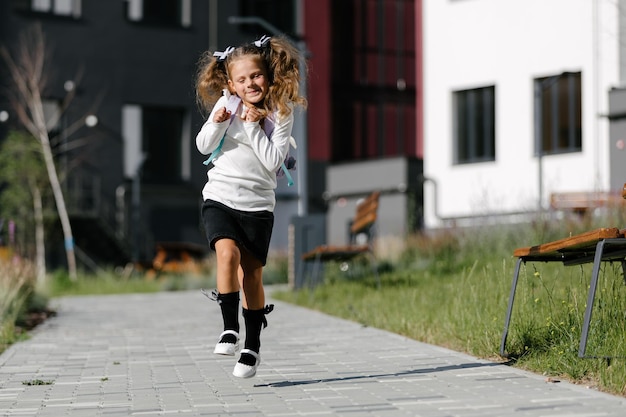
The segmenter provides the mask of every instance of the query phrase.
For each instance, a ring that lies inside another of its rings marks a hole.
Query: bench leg
[[[311,281],[312,282],[310,261],[307,260],[302,263],[303,264],[302,281],[302,288],[307,288],[312,287]]]
[[[301,268],[303,269],[302,276],[303,276],[302,287],[303,288],[313,289],[316,285],[316,281],[318,277],[319,261],[319,256],[316,255],[315,259],[311,261],[307,260],[302,262],[303,267]],[[308,266],[312,263],[312,268]]]
[[[508,304],[507,311],[505,319],[504,328],[501,341],[500,348],[500,355],[504,357],[506,341],[508,334],[509,327],[513,305],[516,291],[517,284],[519,276],[521,264],[524,260],[522,258],[518,258],[515,269],[512,282]]]
[[[378,270],[376,258],[372,252],[370,251],[368,254],[370,258],[370,262],[372,270],[376,278],[377,282],[377,288],[379,289],[381,288],[381,284],[380,277],[378,273]]]
[[[321,273],[321,253],[318,253],[316,256],[313,268],[312,279],[313,282],[310,282],[310,287],[311,289],[319,285],[319,280]]]
[[[595,296],[599,276],[605,243],[605,240],[601,240],[596,246],[596,250],[594,260],[592,274],[584,318],[579,348],[578,357],[581,358],[585,357],[586,346],[588,337],[589,328]]]

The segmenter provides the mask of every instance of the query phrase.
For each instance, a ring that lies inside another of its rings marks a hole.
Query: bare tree
[[[41,27],[37,25],[26,30],[21,36],[14,55],[4,45],[0,49],[0,53],[7,65],[10,77],[15,87],[10,96],[12,106],[23,126],[40,142],[50,184],[54,197],[64,236],[69,276],[72,281],[77,279],[76,261],[73,235],[62,189],[57,172],[50,143],[49,128],[56,126],[60,120],[61,114],[56,114],[46,121],[43,106],[42,93],[45,89],[47,80],[46,61],[46,45]],[[65,104],[71,99],[75,89],[72,89],[65,99]]]

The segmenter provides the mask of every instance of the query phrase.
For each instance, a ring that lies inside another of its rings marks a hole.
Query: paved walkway
[[[30,340],[14,345],[0,356],[0,416],[152,416],[175,415],[204,416],[420,416],[425,417],[626,416],[626,399],[567,383],[548,383],[543,377],[415,341],[308,310],[277,302],[275,311],[268,316],[269,326],[263,333],[262,364],[255,378],[244,380],[231,377],[235,359],[215,356],[211,351],[221,328],[217,303],[211,302],[198,291],[142,295],[80,297],[55,300],[58,315],[37,329]]]

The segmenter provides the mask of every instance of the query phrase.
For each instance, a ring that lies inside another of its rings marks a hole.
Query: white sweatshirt
[[[240,117],[246,111],[245,106],[241,103],[230,119],[220,123],[213,123],[213,116],[216,111],[226,106],[230,93],[226,93],[218,100],[209,117],[196,137],[196,145],[200,153],[207,155],[215,150],[224,134],[226,134],[221,150],[213,161],[214,167],[207,174],[209,179],[202,190],[203,200],[210,199],[224,204],[234,209],[245,211],[273,211],[275,206],[276,171],[280,168],[289,150],[289,141],[293,125],[293,113],[279,120],[276,114],[272,117],[274,124],[273,129],[270,133],[271,141],[258,122],[245,122]]]

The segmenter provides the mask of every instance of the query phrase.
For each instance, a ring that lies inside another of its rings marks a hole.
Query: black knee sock
[[[218,294],[217,301],[221,309],[224,326],[224,330],[232,330],[239,333],[240,329],[239,320],[239,301],[240,299],[239,292],[231,292],[233,293]],[[230,339],[228,340],[221,340],[224,342],[235,343],[236,339],[233,335],[225,335],[223,339]]]
[[[273,305],[271,305],[259,310],[254,310],[242,309],[246,331],[246,337],[244,347],[245,349],[249,349],[257,353],[260,353],[260,334],[262,329],[267,326],[267,322],[265,315],[273,310]],[[256,359],[251,355],[245,353],[241,355],[239,362],[247,364],[251,366],[255,364]]]
[[[265,319],[265,309],[257,310],[249,310],[244,308],[242,312],[245,324],[246,334],[245,345],[244,347],[258,353],[260,348],[260,335]]]

